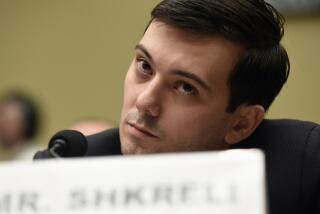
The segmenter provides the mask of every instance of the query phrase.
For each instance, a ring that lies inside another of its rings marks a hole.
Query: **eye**
[[[137,70],[143,74],[146,75],[152,75],[152,70],[150,65],[146,60],[142,59],[137,59]]]
[[[176,87],[175,88],[180,92],[187,95],[195,95],[197,91],[196,92],[196,88],[192,85],[186,82],[182,81],[181,81],[179,82],[178,82]]]

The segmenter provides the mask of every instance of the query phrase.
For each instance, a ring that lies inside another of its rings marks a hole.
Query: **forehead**
[[[197,34],[179,29],[158,21],[153,21],[148,28],[140,42],[146,49],[154,61],[157,68],[161,71],[169,71],[172,69],[184,70],[193,73],[210,82],[222,81],[226,84],[228,78],[243,51],[243,47],[227,40],[219,36],[205,35]]]
[[[14,101],[6,101],[0,104],[0,110],[3,114],[5,116],[17,115],[22,116],[22,108],[20,104]]]

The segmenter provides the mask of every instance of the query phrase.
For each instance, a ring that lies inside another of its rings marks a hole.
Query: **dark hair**
[[[197,34],[216,35],[221,36],[226,39],[244,46],[245,50],[234,69],[229,78],[230,97],[229,104],[226,110],[232,113],[240,104],[260,104],[267,110],[277,95],[288,78],[290,67],[288,56],[280,41],[284,33],[283,27],[284,19],[277,11],[274,7],[262,0],[164,0],[157,5],[151,12],[152,17],[151,21],[156,20],[177,28]]]
[[[1,102],[12,102],[17,104],[21,110],[22,111],[25,130],[24,131],[24,135],[27,140],[33,138],[37,134],[39,123],[39,114],[38,109],[34,102],[27,96],[26,95],[19,92],[12,92],[1,99]]]

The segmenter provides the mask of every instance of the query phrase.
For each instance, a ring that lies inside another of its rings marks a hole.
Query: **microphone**
[[[64,130],[57,133],[51,138],[49,142],[48,149],[49,156],[54,158],[69,157],[77,157],[84,156],[87,150],[88,145],[87,144],[87,140],[85,136],[80,132],[73,130]]]
[[[88,145],[86,137],[80,132],[73,130],[64,130],[57,133],[50,139],[48,147],[49,155],[56,158],[63,157],[77,157],[84,156],[87,151]]]

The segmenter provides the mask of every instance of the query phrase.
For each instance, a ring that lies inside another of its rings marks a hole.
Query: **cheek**
[[[136,89],[136,85],[134,81],[133,71],[134,72],[132,65],[133,67],[132,63],[129,69],[125,78],[124,85],[124,89],[123,104],[123,108],[125,108],[129,106],[131,106],[135,99],[137,91]]]
[[[198,127],[203,125],[203,119],[202,115],[195,111],[188,108],[176,108],[176,109],[172,106],[168,106],[163,107],[165,108],[165,112],[160,120],[162,120],[162,126],[166,129],[170,131],[171,129],[171,135],[174,136],[181,136],[181,132],[182,133],[184,133],[182,136],[187,135],[191,133],[190,130],[194,130],[194,128],[198,128]]]
[[[200,140],[196,138],[207,136],[205,135],[212,134],[216,136],[222,135],[225,129],[225,125],[228,120],[227,114],[223,112],[209,112],[200,108],[198,109],[193,109],[189,111],[188,110],[182,111],[183,110],[172,111],[168,114],[165,126],[170,128],[166,130],[171,130],[171,134],[170,134],[172,138],[180,137],[187,138],[195,138],[195,140]]]

